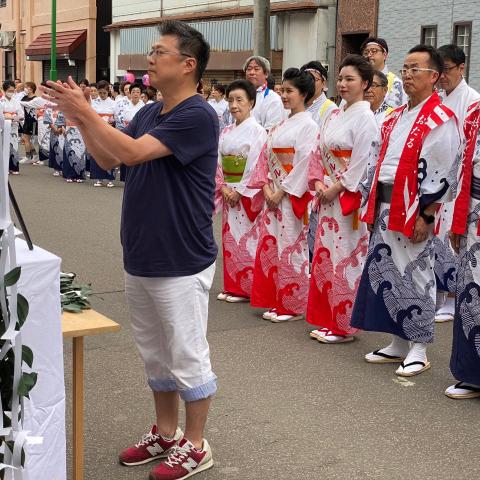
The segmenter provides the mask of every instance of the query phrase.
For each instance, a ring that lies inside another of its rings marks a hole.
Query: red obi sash
[[[393,186],[388,228],[392,231],[398,231],[410,238],[413,234],[415,224],[419,211],[418,178],[418,163],[424,140],[431,131],[454,117],[454,112],[441,103],[440,97],[435,91],[422,107],[406,140],[399,162]],[[391,134],[393,130],[407,106],[407,104],[394,110],[384,123],[382,127],[382,146],[377,164],[373,183],[366,208],[366,212],[362,220],[372,225],[375,220],[375,213],[378,179],[381,167],[387,151]]]
[[[458,234],[465,234],[467,226],[467,220],[469,209],[473,168],[473,162],[480,123],[480,100],[469,106],[463,127],[466,140],[466,144],[464,149],[458,187],[459,192],[454,204],[454,210],[451,231]],[[480,236],[480,222],[478,228],[478,233]]]

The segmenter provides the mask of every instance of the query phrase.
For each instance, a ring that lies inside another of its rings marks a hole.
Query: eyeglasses
[[[459,67],[461,65],[455,65],[453,66],[444,66],[443,71],[443,72],[448,74],[451,70],[452,70]]]
[[[383,88],[388,86],[386,85],[380,84],[373,82],[372,83],[370,87],[371,88]]]
[[[179,52],[175,52],[165,51],[158,49],[153,49],[146,53],[146,56],[150,57],[155,58],[165,55],[176,55],[188,57],[192,57],[192,55],[187,53]]]
[[[383,51],[382,49],[374,48],[370,48],[372,49],[367,49],[362,52],[362,56],[365,57],[367,57],[371,55],[375,55],[379,53],[383,53]]]
[[[400,75],[403,77],[407,75],[415,76],[422,72],[434,72],[438,73],[438,71],[433,69],[427,68],[413,67],[411,68],[404,68],[399,70]]]

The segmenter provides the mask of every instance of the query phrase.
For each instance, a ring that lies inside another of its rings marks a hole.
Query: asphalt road
[[[451,344],[452,324],[444,324],[437,327],[436,342],[428,351],[432,370],[408,381],[402,381],[394,375],[395,365],[374,366],[363,362],[363,354],[386,344],[388,336],[362,333],[354,343],[339,345],[324,345],[308,338],[309,327],[303,322],[272,324],[261,319],[260,312],[244,304],[230,305],[214,300],[222,285],[222,265],[219,257],[214,285],[211,293],[209,335],[214,369],[219,378],[219,391],[214,401],[206,434],[213,449],[215,468],[194,478],[214,480],[378,479],[405,480],[471,479],[480,476],[480,400],[456,401],[443,396],[444,389],[453,383],[448,367]],[[126,468],[117,463],[118,451],[138,440],[154,421],[153,404],[139,357],[132,339],[123,291],[122,255],[119,239],[119,221],[123,187],[119,185],[115,189],[95,188],[90,184],[68,184],[52,175],[47,167],[22,166],[21,175],[10,179],[35,244],[62,257],[64,271],[77,272],[80,281],[91,283],[97,295],[92,298],[93,307],[121,324],[121,333],[86,339],[85,426],[85,480],[134,480],[147,478],[151,465]],[[64,346],[67,398],[71,396],[71,347],[68,341]],[[220,218],[215,218],[215,231],[220,243]],[[67,418],[67,429],[71,431],[70,403]]]

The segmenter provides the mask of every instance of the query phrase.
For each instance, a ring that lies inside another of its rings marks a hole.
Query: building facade
[[[349,54],[360,53],[360,47],[364,40],[370,36],[375,36],[377,32],[377,20],[379,0],[338,0],[338,6],[336,26],[336,66],[340,64],[343,58]]]
[[[111,82],[122,78],[128,69],[140,77],[146,72],[146,54],[158,36],[158,24],[165,19],[175,19],[185,21],[203,33],[213,49],[205,77],[206,81],[226,83],[243,76],[242,67],[245,60],[253,52],[253,0],[222,1],[192,0],[147,0],[137,4],[129,0],[113,0],[113,22],[105,29],[111,33]],[[271,58],[274,76],[278,79],[287,67],[298,67],[310,60],[319,60],[332,70],[335,59],[335,28],[336,0],[318,0],[314,1],[271,1],[270,37],[272,54]]]
[[[109,66],[110,36],[104,32],[103,26],[111,22],[112,8],[112,0],[62,0],[57,2],[57,62],[58,78],[65,79],[68,74],[78,80],[86,77],[91,81],[101,78],[109,78]],[[38,83],[49,78],[51,39],[51,0],[5,0],[0,3],[0,66],[2,80],[17,77],[25,81],[33,81]]]
[[[395,72],[402,67],[404,57],[409,48],[420,43],[426,43],[438,47],[445,44],[455,43],[464,49],[467,58],[466,73],[466,79],[473,88],[480,90],[480,2],[476,0],[425,0],[421,2],[414,0],[380,0],[378,18],[378,34],[386,39],[389,45],[389,67]]]

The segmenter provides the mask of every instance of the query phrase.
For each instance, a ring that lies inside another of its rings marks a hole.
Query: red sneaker
[[[162,437],[157,431],[156,425],[154,425],[149,433],[145,434],[142,438],[142,440],[133,446],[128,448],[121,452],[119,459],[120,463],[127,466],[132,466],[144,464],[156,459],[165,458],[168,456],[172,447],[176,446],[183,436],[183,433],[181,429],[177,428],[174,438],[172,440],[168,440]]]
[[[179,480],[186,479],[196,474],[213,467],[213,462],[212,453],[208,443],[204,438],[203,445],[203,449],[199,452],[188,439],[183,438],[176,446],[172,448],[167,460],[162,462],[150,472],[150,480]]]

